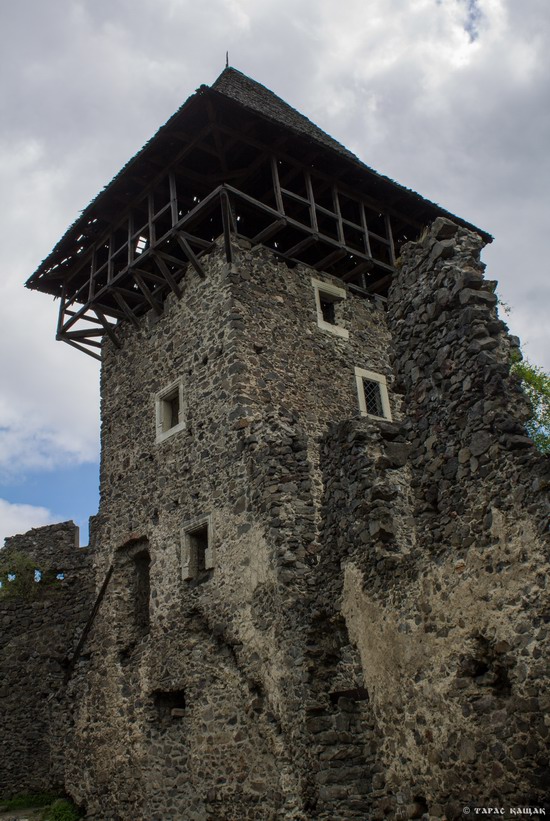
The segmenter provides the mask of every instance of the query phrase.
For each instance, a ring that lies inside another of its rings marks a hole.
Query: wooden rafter
[[[78,271],[87,270],[85,283],[72,272],[65,284],[60,309],[59,337],[88,350],[97,348],[102,334],[107,335],[115,345],[120,345],[115,322],[127,319],[138,326],[139,316],[150,309],[160,316],[166,294],[171,291],[179,298],[182,293],[180,282],[189,263],[202,279],[206,274],[201,257],[212,248],[211,225],[216,224],[223,230],[225,254],[229,263],[233,261],[232,235],[243,236],[255,243],[277,243],[276,254],[292,263],[302,262],[302,257],[318,246],[322,254],[312,266],[317,270],[329,270],[357,288],[366,288],[366,272],[378,271],[368,288],[375,290],[379,282],[393,271],[393,265],[372,257],[369,238],[391,247],[390,219],[385,217],[390,240],[368,229],[364,208],[369,206],[354,197],[362,225],[343,217],[340,206],[338,183],[329,180],[320,187],[323,204],[316,202],[313,172],[293,167],[287,176],[290,182],[300,173],[305,185],[306,197],[281,186],[277,156],[265,153],[255,158],[255,172],[243,176],[243,180],[252,180],[262,167],[271,168],[272,189],[270,198],[275,207],[228,183],[219,185],[202,198],[195,195],[193,206],[185,213],[181,213],[178,171],[165,173],[161,187],[136,199],[136,213],[130,209],[122,220],[98,240],[87,259],[78,260]],[[334,237],[319,228],[318,214],[334,221]],[[299,211],[292,216],[285,205],[285,197],[304,205],[303,219]],[[346,225],[353,232],[353,247],[346,243]],[[95,324],[96,328],[76,328],[81,321]],[[326,191],[332,196],[332,210],[326,207]],[[357,236],[363,236],[364,250],[359,250]],[[244,213],[244,221],[238,222],[237,215]],[[285,238],[287,231],[291,231],[291,240]],[[68,287],[74,295],[67,299]],[[80,299],[83,307],[75,306]]]

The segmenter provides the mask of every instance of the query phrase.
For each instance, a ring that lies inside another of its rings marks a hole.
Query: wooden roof
[[[229,121],[237,131],[244,114],[256,118],[264,144],[281,142],[285,136],[296,138],[284,148],[293,151],[299,159],[307,157],[307,147],[318,149],[310,163],[318,167],[325,167],[344,181],[348,188],[363,190],[389,212],[398,213],[415,225],[425,224],[439,215],[446,216],[476,231],[489,243],[492,239],[490,235],[417,194],[369,168],[347,149],[265,87],[233,68],[227,67],[211,87],[201,86],[95,198],[72,225],[26,283],[27,287],[43,291],[57,296],[61,294],[62,284],[73,265],[94,243],[131,201],[145,189],[163,166],[169,164],[187,139],[192,141],[201,130],[208,140],[208,128],[216,119]]]

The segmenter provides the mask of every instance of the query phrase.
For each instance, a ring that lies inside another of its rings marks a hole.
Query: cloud
[[[550,284],[542,246],[550,221],[546,179],[550,178],[550,48],[550,7],[546,0],[406,0],[261,0],[210,0],[206,4],[182,0],[24,0],[0,6],[0,71],[11,78],[0,91],[0,219],[2,224],[0,321],[4,350],[0,388],[0,480],[32,468],[49,469],[98,459],[98,364],[54,340],[57,305],[48,297],[23,290],[22,284],[82,209],[200,83],[211,83],[223,67],[227,49],[232,64],[264,83],[357,153],[366,163],[494,234],[496,242],[485,251],[488,277],[500,280],[500,293],[512,307],[511,327],[525,339],[531,360],[550,366],[547,313]]]
[[[4,543],[4,539],[8,536],[24,533],[32,528],[54,523],[57,520],[47,508],[23,504],[12,504],[5,500],[0,498],[0,548]]]

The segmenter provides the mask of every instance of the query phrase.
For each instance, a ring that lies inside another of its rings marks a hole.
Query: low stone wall
[[[4,797],[17,794],[63,789],[64,779],[62,740],[64,718],[59,708],[63,695],[69,661],[91,610],[94,585],[90,550],[78,548],[78,530],[72,521],[32,530],[28,533],[9,538],[0,553],[0,567],[3,572],[3,586],[0,591],[0,724],[2,735],[0,747],[0,794]],[[6,570],[17,578],[7,581]]]

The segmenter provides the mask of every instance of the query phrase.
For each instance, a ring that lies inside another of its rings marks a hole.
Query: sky
[[[550,369],[548,256],[542,253],[550,228],[550,4],[545,0],[195,0],[5,0],[0,3],[0,324],[2,339],[0,370],[0,538],[51,522],[73,519],[81,528],[85,544],[88,517],[98,512],[99,368],[96,361],[54,339],[58,305],[51,297],[24,289],[23,284],[86,205],[199,85],[212,83],[224,67],[227,50],[230,64],[268,87],[361,157],[365,163],[491,233],[496,240],[483,251],[487,278],[499,280],[499,296],[512,310],[506,321],[522,339],[524,354],[533,362]]]

